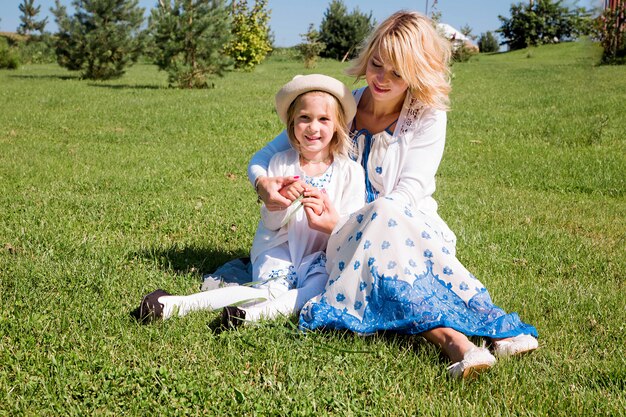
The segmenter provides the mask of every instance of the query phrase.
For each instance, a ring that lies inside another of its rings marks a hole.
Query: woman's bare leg
[[[423,338],[424,337],[430,342],[440,347],[453,363],[463,360],[465,353],[476,346],[470,341],[466,335],[452,328],[440,327],[422,333]]]

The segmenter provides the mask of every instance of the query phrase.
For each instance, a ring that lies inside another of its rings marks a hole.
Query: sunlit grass
[[[35,65],[0,74],[0,415],[154,415],[183,414],[232,415],[547,415],[551,416],[624,415],[626,370],[624,329],[626,250],[626,128],[623,100],[626,95],[626,68],[595,65],[599,51],[591,44],[573,43],[478,57],[465,64],[455,64],[446,152],[436,182],[440,213],[458,235],[458,257],[488,286],[496,303],[539,328],[541,349],[527,357],[502,362],[473,383],[460,383],[445,376],[446,362],[434,347],[415,337],[384,335],[368,338],[336,333],[299,334],[288,319],[231,332],[218,332],[218,312],[199,313],[150,326],[140,326],[128,316],[143,294],[159,287],[176,294],[198,291],[201,276],[227,260],[247,255],[259,217],[255,195],[245,176],[248,158],[282,128],[273,108],[273,94],[294,75],[305,72],[301,63],[274,57],[251,73],[233,73],[215,81],[213,89],[194,91],[167,89],[166,75],[147,65],[136,65],[121,79],[108,82],[84,82],[57,66]],[[314,71],[353,81],[342,72],[346,64],[323,60]]]

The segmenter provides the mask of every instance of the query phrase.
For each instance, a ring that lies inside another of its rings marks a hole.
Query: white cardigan
[[[282,225],[292,212],[294,207],[278,211],[268,211],[264,204],[261,208],[261,220],[256,232],[251,252],[251,259],[253,263],[261,253],[289,241],[290,252],[293,260],[298,260],[311,253],[318,251],[325,251],[329,235],[309,228],[306,216],[302,208],[298,209],[285,225]],[[343,224],[351,213],[363,207],[365,203],[365,181],[362,167],[351,159],[340,157],[335,157],[333,162],[329,168],[332,172],[330,181],[323,186],[330,200],[340,216],[339,224]],[[298,154],[293,148],[273,155],[270,161],[266,174],[271,177],[278,176],[293,176],[298,175],[302,178],[305,174],[300,167]]]

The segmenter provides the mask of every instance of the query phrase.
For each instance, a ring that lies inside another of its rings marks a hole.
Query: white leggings
[[[202,292],[186,296],[161,296],[158,301],[164,305],[163,318],[166,319],[174,315],[183,316],[193,311],[204,310],[216,310],[226,306],[244,303],[243,309],[246,313],[246,321],[257,321],[263,318],[270,319],[282,315],[289,315],[298,313],[307,301],[322,292],[325,286],[328,275],[321,271],[310,274],[300,288],[289,290],[280,286],[270,286],[258,288],[245,286],[230,286]]]

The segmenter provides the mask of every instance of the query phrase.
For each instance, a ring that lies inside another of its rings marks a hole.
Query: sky
[[[275,37],[275,46],[284,47],[293,46],[301,42],[301,34],[305,33],[312,22],[317,29],[331,0],[269,0],[268,5],[271,15],[270,25]],[[499,15],[509,17],[510,4],[522,1],[498,0],[438,0],[435,7],[442,15],[441,21],[459,29],[468,24],[472,29],[472,34],[479,35],[488,31],[494,31],[500,27]],[[343,0],[349,12],[357,8],[364,13],[372,13],[373,18],[379,23],[392,13],[399,10],[413,10],[425,13],[428,6],[428,15],[432,10],[433,0]],[[20,22],[18,7],[22,0],[0,0],[0,31],[15,32]],[[49,15],[46,31],[53,32],[57,29],[53,17],[49,10],[54,4],[54,0],[35,0],[35,5],[41,5],[39,19]],[[564,3],[571,5],[575,3],[588,8],[596,4],[598,0],[571,0]],[[140,0],[139,3],[147,12],[158,4],[157,0]],[[71,0],[61,0],[61,3],[68,6],[68,12],[72,14]]]

